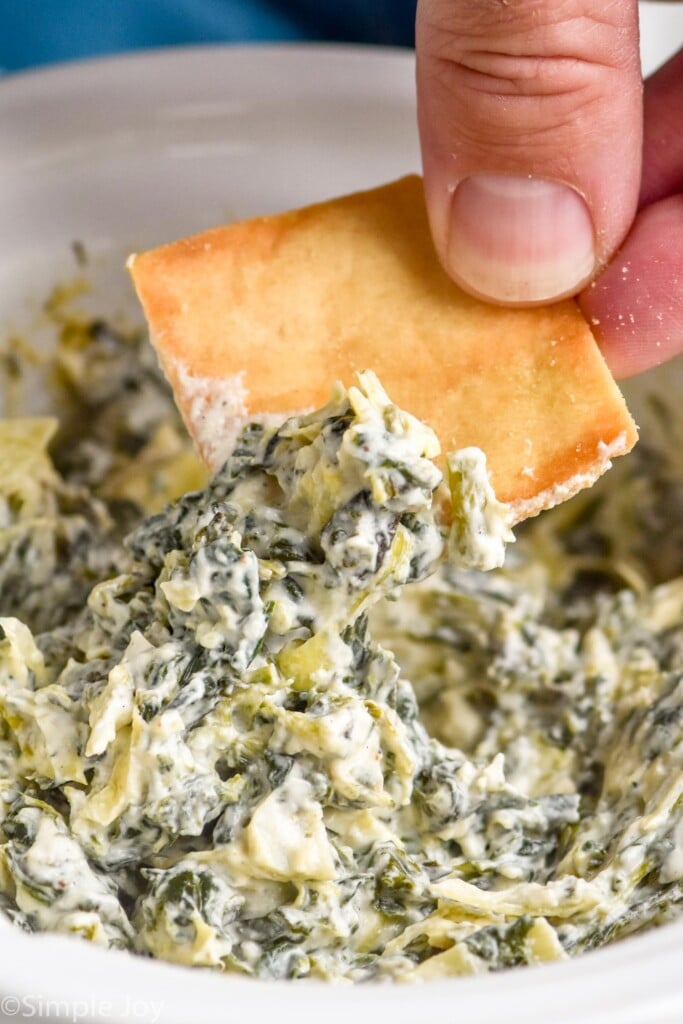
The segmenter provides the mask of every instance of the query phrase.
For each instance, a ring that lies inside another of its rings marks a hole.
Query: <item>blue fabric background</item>
[[[415,0],[0,0],[0,69],[11,71],[53,62],[114,53],[125,50],[184,44],[250,41],[305,40],[375,43],[412,46],[414,41]]]

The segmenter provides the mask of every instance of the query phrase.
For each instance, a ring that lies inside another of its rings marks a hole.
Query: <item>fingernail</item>
[[[540,302],[574,293],[591,277],[595,264],[595,235],[591,217],[583,198],[572,188],[559,182],[536,178],[481,173],[459,182],[452,197],[447,248],[448,269],[468,290],[495,301],[514,303]]]

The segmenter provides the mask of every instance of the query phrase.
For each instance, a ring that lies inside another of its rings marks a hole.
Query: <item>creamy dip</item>
[[[347,391],[338,386],[328,406],[278,427],[248,426],[216,477],[144,519],[141,511],[167,493],[174,471],[194,478],[168,401],[138,342],[101,329],[69,346],[61,364],[99,410],[86,442],[63,430],[47,452],[52,426],[28,420],[0,429],[0,462],[15,469],[0,481],[1,900],[8,919],[29,931],[57,931],[168,960],[270,978],[415,979],[476,972],[567,957],[675,915],[682,893],[683,582],[648,579],[650,545],[676,571],[655,512],[682,504],[681,490],[660,466],[659,493],[639,502],[643,521],[614,535],[614,501],[590,496],[530,526],[502,564],[509,533],[507,510],[494,499],[482,453],[469,449],[448,458],[453,509],[450,536],[440,518],[445,484],[433,460],[439,447],[431,430],[394,406],[371,373]],[[621,511],[639,488],[637,473],[620,489]],[[125,365],[116,387],[111,367]]]

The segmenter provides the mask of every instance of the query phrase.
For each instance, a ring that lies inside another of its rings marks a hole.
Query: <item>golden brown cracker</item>
[[[455,285],[440,266],[430,236],[420,177],[410,176],[390,184],[298,210],[219,227],[130,258],[129,267],[148,320],[153,341],[189,427],[210,464],[224,454],[222,433],[235,423],[264,414],[281,416],[325,404],[335,379],[350,385],[357,370],[374,369],[394,402],[433,426],[445,451],[474,444],[484,450],[498,499],[513,504],[517,520],[533,514],[591,483],[608,465],[610,456],[627,452],[637,440],[637,430],[584,318],[573,300],[531,309],[496,308],[471,297]]]

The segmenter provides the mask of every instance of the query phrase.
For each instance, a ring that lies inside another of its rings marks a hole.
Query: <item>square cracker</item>
[[[629,451],[638,433],[584,318],[573,300],[531,309],[497,308],[470,297],[454,284],[440,266],[431,241],[420,177],[409,176],[388,185],[297,210],[220,227],[129,258],[129,268],[149,323],[151,337],[189,429],[210,468],[218,468],[245,419],[276,418],[326,404],[335,379],[350,385],[357,370],[374,369],[395,403],[433,426],[445,451],[472,445],[484,449],[497,498],[512,505],[515,521],[537,513],[591,484],[609,465],[610,457]]]

